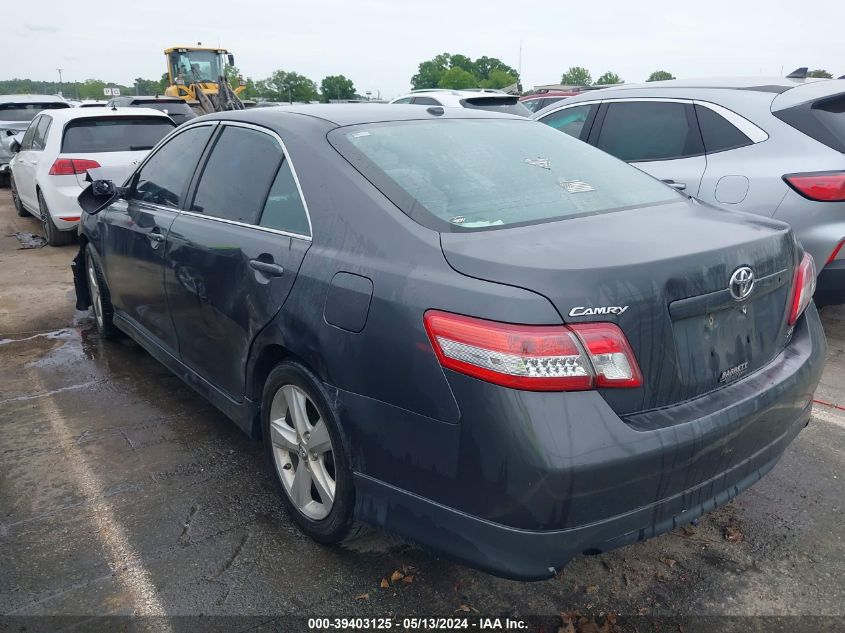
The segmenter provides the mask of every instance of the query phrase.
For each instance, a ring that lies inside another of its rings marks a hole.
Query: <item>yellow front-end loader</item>
[[[245,82],[239,77],[239,87],[232,89],[226,77],[226,66],[234,66],[234,56],[224,49],[203,47],[200,42],[196,47],[172,47],[165,50],[168,73],[168,85],[165,92],[166,96],[182,98],[199,114],[223,111],[244,109],[244,104],[238,96],[247,88]]]

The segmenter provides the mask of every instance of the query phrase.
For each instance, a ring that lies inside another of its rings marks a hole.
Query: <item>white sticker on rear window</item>
[[[541,158],[527,158],[522,161],[526,164],[542,168],[547,170],[551,170],[551,161],[546,158]]]
[[[557,183],[569,193],[578,193],[595,191],[595,189],[592,185],[580,180],[561,180]]]

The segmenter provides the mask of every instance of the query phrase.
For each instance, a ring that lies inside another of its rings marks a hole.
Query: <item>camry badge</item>
[[[597,315],[621,315],[627,310],[629,306],[611,306],[589,307],[583,307],[581,306],[572,308],[568,313],[570,317],[575,317]]]
[[[731,276],[728,287],[731,295],[736,301],[743,301],[751,294],[754,284],[754,274],[751,268],[747,266],[743,266],[736,269]]]

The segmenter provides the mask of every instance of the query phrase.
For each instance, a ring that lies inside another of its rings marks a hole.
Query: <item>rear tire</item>
[[[50,246],[63,246],[69,244],[73,241],[75,234],[71,231],[61,231],[55,226],[45,200],[41,191],[39,189],[38,195],[39,210],[47,241]]]
[[[360,533],[361,528],[353,519],[355,493],[349,455],[344,444],[336,414],[318,378],[301,364],[286,360],[272,370],[265,383],[261,409],[263,440],[269,469],[289,516],[306,535],[323,544],[334,544],[349,540]]]
[[[16,212],[19,217],[26,217],[30,215],[23,205],[19,197],[13,175],[9,175],[9,179],[13,204],[15,208]]]
[[[86,250],[85,264],[86,268],[86,276],[93,313],[98,332],[102,339],[113,339],[119,337],[119,330],[113,325],[113,309],[108,288],[99,266],[95,260],[93,249],[89,243]]]

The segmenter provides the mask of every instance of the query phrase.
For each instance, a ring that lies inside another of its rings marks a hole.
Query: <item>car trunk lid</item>
[[[444,257],[455,270],[468,276],[530,289],[550,299],[565,322],[612,321],[620,326],[631,344],[645,379],[641,388],[602,390],[606,400],[621,415],[686,401],[730,383],[769,363],[787,343],[786,306],[791,288],[796,255],[793,236],[788,226],[765,218],[718,210],[688,200],[669,204],[494,231],[441,233]],[[733,299],[729,287],[732,274],[747,266],[756,280],[747,299]]]

